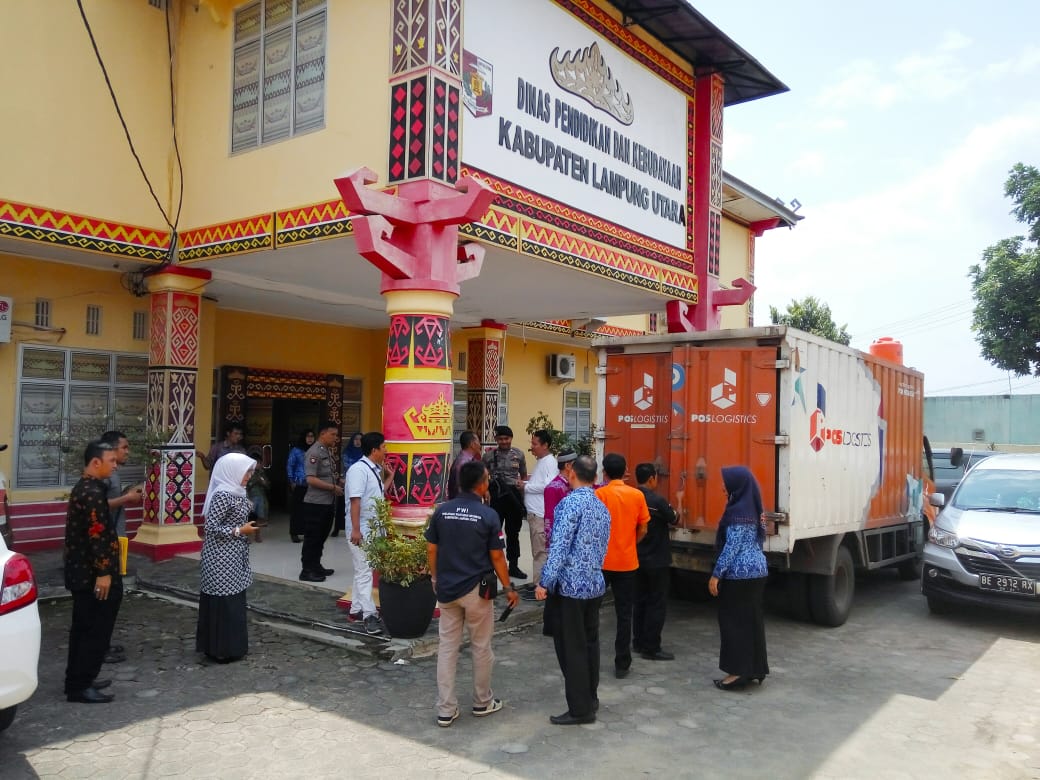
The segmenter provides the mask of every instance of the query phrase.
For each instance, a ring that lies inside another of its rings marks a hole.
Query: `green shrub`
[[[377,499],[376,504],[376,517],[371,521],[369,531],[361,546],[371,568],[379,573],[380,578],[407,587],[421,577],[428,575],[427,543],[424,537],[425,525],[414,538],[403,534],[392,521],[392,503],[385,499]]]

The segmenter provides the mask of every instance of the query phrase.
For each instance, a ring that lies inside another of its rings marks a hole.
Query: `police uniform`
[[[492,507],[501,517],[506,539],[506,555],[511,571],[516,569],[520,555],[519,542],[519,534],[526,511],[519,487],[520,480],[527,478],[526,458],[520,449],[513,447],[507,450],[497,447],[485,453],[483,460],[489,472],[491,482],[490,501]]]
[[[325,570],[321,563],[324,543],[333,527],[336,496],[335,489],[339,472],[337,459],[322,443],[316,442],[306,452],[304,460],[305,477],[315,477],[324,484],[319,486],[309,484],[303,499],[304,537],[301,552],[301,579],[311,579],[322,578],[332,570]]]

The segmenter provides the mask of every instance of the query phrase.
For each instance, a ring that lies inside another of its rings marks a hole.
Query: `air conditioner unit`
[[[549,378],[558,381],[568,381],[576,379],[576,356],[573,354],[551,354],[549,357],[549,363],[548,368]]]

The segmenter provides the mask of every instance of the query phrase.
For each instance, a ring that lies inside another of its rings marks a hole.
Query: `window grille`
[[[86,335],[97,336],[101,334],[101,307],[96,305],[88,305],[86,311]]]
[[[231,120],[231,152],[236,153],[324,127],[326,51],[327,45],[326,0],[259,0],[235,12]]]
[[[34,321],[36,326],[46,328],[51,326],[51,300],[38,298],[35,302],[35,317]]]

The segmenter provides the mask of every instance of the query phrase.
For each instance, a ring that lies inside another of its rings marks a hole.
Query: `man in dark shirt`
[[[450,727],[459,714],[458,702],[455,692],[456,665],[465,625],[469,632],[473,665],[474,684],[472,714],[478,718],[501,710],[502,702],[493,695],[491,679],[494,656],[491,646],[494,626],[493,601],[480,596],[482,580],[491,586],[497,576],[506,591],[510,607],[518,604],[518,596],[509,579],[508,568],[503,550],[505,545],[498,513],[482,503],[489,490],[489,475],[482,461],[474,460],[463,465],[459,471],[460,496],[439,506],[432,516],[425,534],[428,550],[428,565],[440,609],[437,679],[438,689],[437,722],[440,727]]]
[[[116,454],[110,445],[95,440],[87,445],[84,455],[85,468],[82,476],[71,491],[67,512],[64,557],[65,586],[72,593],[73,605],[65,683],[65,692],[69,702],[108,703],[115,697],[99,691],[111,682],[96,680],[109,644],[122,597],[122,584],[119,572],[119,544],[107,501],[105,480],[112,474],[116,464]]]
[[[223,441],[214,443],[207,455],[198,450],[196,454],[202,462],[206,469],[212,471],[214,465],[222,456],[231,452],[245,453],[245,449],[242,444],[243,436],[242,424],[232,423],[225,428],[225,437]]]
[[[651,463],[641,463],[636,468],[635,474],[638,487],[644,494],[650,515],[646,535],[637,544],[639,567],[636,574],[633,626],[633,649],[647,660],[673,660],[674,654],[661,650],[661,634],[665,620],[667,598],[670,576],[671,556],[669,530],[676,522],[675,512],[663,497],[656,492],[658,477],[656,467]]]
[[[475,459],[480,459],[482,455],[482,448],[480,440],[472,430],[465,430],[460,435],[459,440],[461,451],[455,459],[450,470],[447,488],[448,499],[458,498],[461,492],[459,485],[459,473],[463,465]]]

